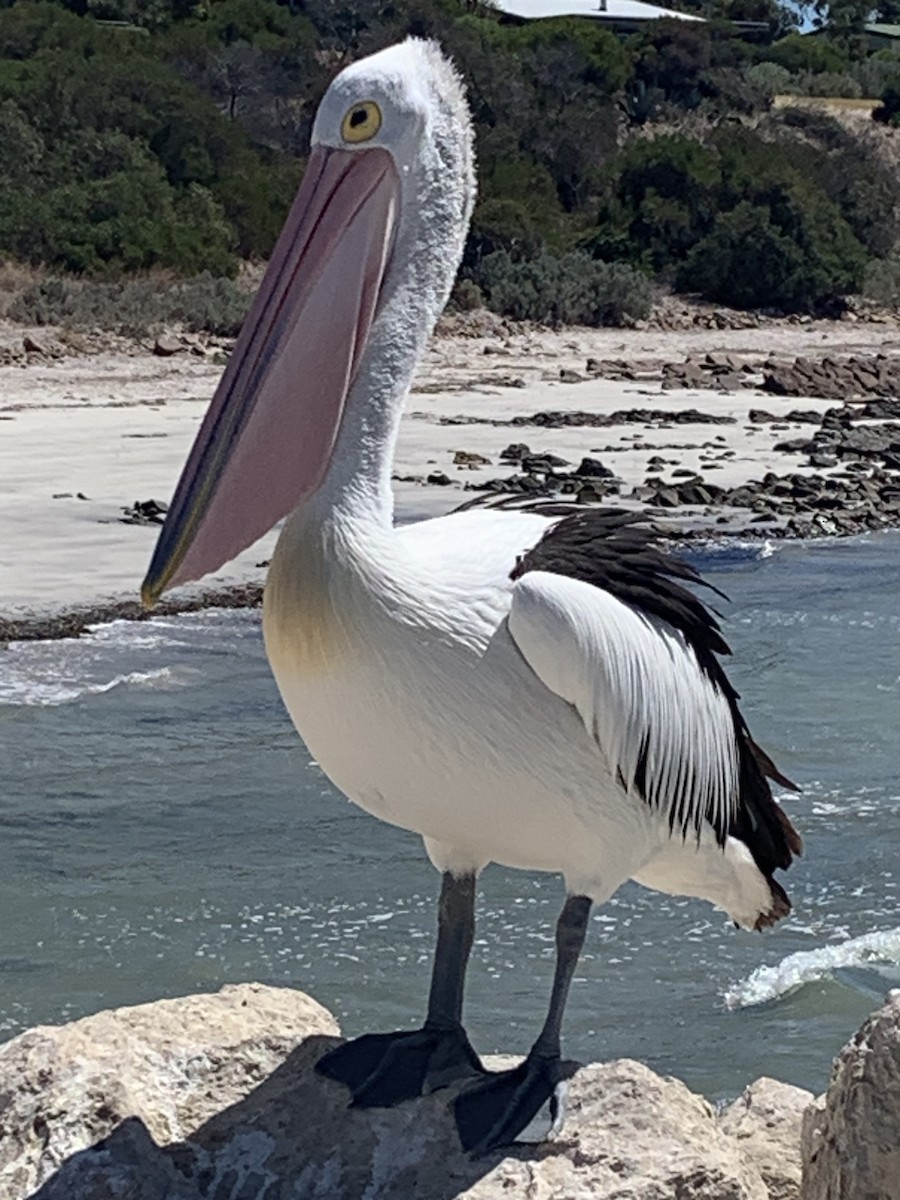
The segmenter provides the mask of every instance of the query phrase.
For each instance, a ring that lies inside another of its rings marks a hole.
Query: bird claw
[[[365,1035],[339,1046],[322,1057],[316,1064],[317,1072],[348,1087],[352,1094],[352,1107],[389,1107],[437,1090],[459,1080],[487,1074],[461,1026],[449,1028],[431,1028],[427,1026],[415,1031]]]
[[[486,1080],[477,1082],[460,1093],[455,1102],[455,1113],[458,1132],[464,1149],[475,1159],[500,1147],[510,1144],[527,1131],[529,1141],[542,1141],[551,1134],[558,1133],[563,1124],[568,1086],[560,1059],[530,1055],[524,1062],[512,1070],[491,1074]],[[549,1116],[540,1122],[540,1129],[533,1128],[546,1104]]]

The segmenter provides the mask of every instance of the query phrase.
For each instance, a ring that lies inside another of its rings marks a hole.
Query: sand
[[[417,376],[402,425],[395,470],[401,476],[448,475],[451,485],[441,487],[409,482],[396,484],[399,516],[437,515],[468,499],[464,486],[510,472],[497,456],[509,442],[526,442],[535,452],[551,452],[576,464],[585,455],[601,458],[624,482],[623,493],[646,479],[649,458],[657,454],[666,460],[664,480],[678,467],[696,469],[724,487],[759,478],[768,470],[806,469],[801,458],[773,452],[773,444],[805,430],[747,425],[748,409],[759,406],[777,414],[800,408],[828,409],[830,401],[780,398],[751,391],[663,390],[656,379],[623,382],[594,378],[562,383],[561,370],[584,376],[588,357],[622,359],[646,369],[691,355],[726,352],[752,359],[898,350],[900,341],[897,325],[838,322],[773,325],[748,330],[632,331],[613,330],[499,331],[485,337],[436,337]],[[159,527],[123,523],[124,510],[137,501],[167,501],[222,368],[221,355],[190,350],[160,358],[148,347],[55,358],[31,353],[25,366],[0,366],[0,619],[30,619],[136,597]],[[687,407],[736,418],[736,424],[651,427],[624,425],[608,428],[521,429],[485,424],[442,424],[442,419],[463,417],[502,421],[548,409],[604,412],[635,407],[670,410]],[[271,533],[218,575],[204,582],[204,588],[262,582],[275,537]],[[473,469],[452,464],[455,451],[485,455],[491,462]],[[0,344],[21,344],[23,329],[9,325],[0,328]],[[43,330],[39,340],[52,345],[53,332]]]

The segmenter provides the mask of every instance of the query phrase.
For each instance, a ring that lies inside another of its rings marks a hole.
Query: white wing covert
[[[601,587],[566,575],[535,569],[517,577],[508,619],[509,631],[529,666],[548,688],[573,705],[610,764],[611,771],[626,791],[638,794],[649,806],[667,813],[671,831],[699,832],[703,820],[709,821],[722,843],[735,817],[739,800],[739,757],[733,713],[727,698],[702,666],[683,632],[656,616],[619,599]]]

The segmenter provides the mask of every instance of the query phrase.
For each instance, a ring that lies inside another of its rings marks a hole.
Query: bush
[[[771,98],[776,95],[791,94],[796,92],[796,83],[794,75],[786,68],[778,63],[764,61],[752,65],[746,69],[747,78],[751,85],[757,88],[765,95]]]
[[[861,293],[868,299],[878,304],[895,308],[900,307],[900,261],[895,256],[887,259],[872,260],[866,267]]]
[[[623,264],[602,263],[581,251],[573,251],[558,257],[545,252],[530,260],[517,262],[505,251],[499,251],[482,260],[477,281],[492,310],[519,320],[531,320],[549,324],[621,325],[648,315],[652,297],[650,283],[644,275]]]
[[[803,94],[820,97],[857,98],[862,97],[862,88],[859,81],[846,71],[842,72],[801,73],[797,78],[797,83],[803,90]]]
[[[848,63],[848,56],[837,47],[834,43],[823,38],[797,33],[792,33],[768,46],[761,47],[757,52],[759,60],[776,63],[792,72],[802,71],[813,72],[839,72],[846,68]]]
[[[895,126],[900,124],[900,86],[892,85],[885,88],[881,98],[881,104],[872,111],[872,119],[878,122]]]
[[[870,98],[881,98],[886,88],[900,86],[900,60],[892,52],[880,52],[853,64],[851,68],[853,76],[859,83],[862,96]]]
[[[788,311],[812,311],[857,288],[864,269],[866,255],[835,206],[819,194],[795,185],[774,196],[770,205],[742,201],[731,211],[720,215],[711,232],[696,245],[678,274],[678,287],[701,293],[705,298],[739,308],[778,307]]]
[[[165,284],[157,279],[143,277],[117,282],[105,282],[64,277],[50,277],[26,289],[12,304],[8,313],[9,318],[27,324],[65,326],[71,328],[99,328],[129,336],[143,336],[164,326],[178,325],[189,331],[210,333],[220,336],[236,336],[250,303],[250,294],[232,280],[204,273],[192,279]]]

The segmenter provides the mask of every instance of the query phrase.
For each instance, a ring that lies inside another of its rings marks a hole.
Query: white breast
[[[264,625],[268,653],[284,702],[315,760],[342,791],[372,814],[450,847],[468,854],[476,867],[492,860],[513,866],[562,871],[600,899],[611,893],[649,853],[655,841],[654,823],[642,808],[629,803],[612,781],[608,766],[571,706],[549,692],[526,665],[505,628],[511,588],[507,575],[515,560],[506,526],[501,570],[491,558],[490,539],[469,536],[471,523],[461,521],[451,545],[446,534],[422,554],[428,531],[425,525],[392,534],[392,543],[371,548],[363,565],[326,533],[324,540],[289,525],[275,554],[267,590]],[[303,614],[315,613],[308,630],[300,630]],[[522,528],[523,551],[536,531]],[[306,564],[303,580],[295,573],[301,560]],[[618,848],[625,844],[631,848],[625,862]]]

